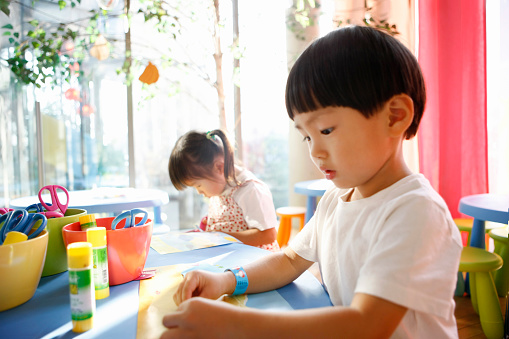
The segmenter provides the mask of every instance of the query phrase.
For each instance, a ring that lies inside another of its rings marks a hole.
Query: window
[[[213,56],[213,42],[210,31],[200,26],[203,20],[183,26],[181,37],[175,41],[156,32],[151,24],[135,18],[131,25],[132,55],[137,67],[132,87],[134,131],[128,134],[128,89],[116,72],[123,62],[125,43],[123,20],[112,14],[121,12],[123,4],[119,3],[109,17],[98,20],[98,28],[112,45],[111,58],[101,61],[88,57],[81,66],[84,76],[75,77],[72,81],[53,88],[46,86],[39,90],[31,86],[15,86],[12,73],[3,61],[0,70],[1,113],[0,118],[0,196],[6,201],[17,197],[36,194],[41,185],[39,174],[37,130],[35,102],[40,102],[43,138],[42,157],[45,184],[60,184],[71,190],[77,190],[108,186],[125,187],[130,185],[129,166],[135,165],[135,187],[162,189],[170,194],[170,204],[162,206],[163,218],[171,228],[187,228],[198,222],[206,212],[206,202],[192,188],[179,193],[172,187],[167,170],[169,154],[178,137],[190,129],[211,130],[219,127],[216,90],[211,85],[215,80],[215,66]],[[285,4],[265,0],[254,3],[239,1],[240,49],[242,53],[240,78],[233,79],[232,54],[232,23],[230,1],[221,2],[221,12],[224,17],[222,34],[223,68],[226,96],[227,124],[231,134],[234,127],[232,89],[235,81],[240,81],[241,95],[244,164],[271,187],[276,207],[288,204],[288,150],[287,146],[288,120],[284,106],[284,90],[286,78]],[[58,20],[64,21],[87,15],[87,9],[97,5],[94,1],[82,1],[82,5],[60,12],[56,3],[35,2],[35,10],[21,10],[12,5],[10,19],[14,26],[37,17],[39,21]],[[158,67],[161,76],[157,84],[145,91],[137,78],[149,60]],[[170,49],[173,57],[179,60],[193,60],[195,72],[185,67],[165,68],[160,56]],[[3,60],[9,54],[6,41],[2,40],[1,49]],[[76,97],[64,94],[71,89],[76,90]],[[192,2],[205,12],[203,3]],[[129,149],[129,137],[133,143],[133,153]],[[131,1],[132,11],[140,4]],[[204,74],[210,77],[210,82],[202,80]],[[5,25],[5,15],[0,24]]]

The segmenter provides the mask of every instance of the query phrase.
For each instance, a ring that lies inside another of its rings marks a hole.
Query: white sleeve
[[[278,223],[273,202],[272,195],[267,185],[258,181],[248,181],[233,194],[233,198],[238,205],[242,210],[246,221],[249,227],[258,229],[262,231],[272,228],[277,227]]]
[[[418,311],[434,314],[445,318],[455,309],[450,297],[454,293],[455,281],[461,250],[461,245],[457,228],[444,210],[431,200],[415,199],[410,198],[405,201],[403,206],[394,209],[385,221],[382,228],[378,234],[376,242],[368,249],[369,253],[368,258],[361,269],[355,291],[375,295],[393,302]]]

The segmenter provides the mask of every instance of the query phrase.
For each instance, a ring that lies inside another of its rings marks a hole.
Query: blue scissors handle
[[[4,225],[3,226],[0,231],[0,243],[4,243],[7,233],[12,231],[16,231],[21,232],[27,234],[29,240],[39,235],[46,227],[47,223],[47,219],[44,215],[37,213],[29,213],[25,210],[16,210],[8,213],[0,217],[0,226]],[[36,230],[30,234],[30,232],[40,219],[41,222]]]
[[[120,214],[114,218],[111,225],[111,230],[115,230],[117,226],[121,221],[125,219],[125,221],[124,228],[128,228],[130,227],[137,226],[145,224],[145,223],[148,218],[148,213],[144,210],[140,209],[136,209],[138,208],[127,211],[125,211]],[[138,214],[143,214],[143,217],[141,221],[135,224],[135,216]]]
[[[43,205],[40,203],[35,203],[31,205],[30,205],[24,209],[28,212],[39,213],[40,213],[45,211]]]

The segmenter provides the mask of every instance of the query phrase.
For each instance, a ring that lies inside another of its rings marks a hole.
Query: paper
[[[173,300],[173,296],[176,291],[178,286],[183,279],[181,272],[182,268],[178,265],[173,265],[156,268],[156,273],[154,277],[150,279],[140,281],[139,294],[139,303],[137,333],[136,338],[142,338],[146,339],[159,338],[165,329],[162,323],[163,316],[177,310],[177,306]]]
[[[165,234],[152,236],[151,247],[160,254],[166,254],[187,251],[204,248],[224,245],[232,243],[240,243],[240,241],[233,237],[227,234],[219,232],[169,232]]]
[[[138,315],[137,334],[136,338],[150,339],[155,338],[159,338],[166,328],[162,325],[163,316],[176,311],[177,307],[172,297],[183,280],[182,272],[186,273],[192,270],[203,269],[214,272],[224,272],[223,266],[203,262],[195,264],[185,264],[166,266],[155,268],[156,272],[155,276],[150,279],[140,281],[139,294],[139,308]],[[230,296],[224,295],[219,300],[241,307],[249,307],[271,311],[287,311],[293,309],[283,297],[276,291],[271,291],[267,292],[248,295]]]

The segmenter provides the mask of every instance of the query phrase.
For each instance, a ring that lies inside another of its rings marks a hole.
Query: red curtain
[[[429,179],[433,186],[445,200],[453,217],[460,217],[458,210],[459,201],[462,196],[488,192],[487,134],[486,63],[486,47],[485,4],[483,0],[427,0],[419,2],[419,62],[423,70],[427,91],[427,104],[418,135],[420,171]]]

